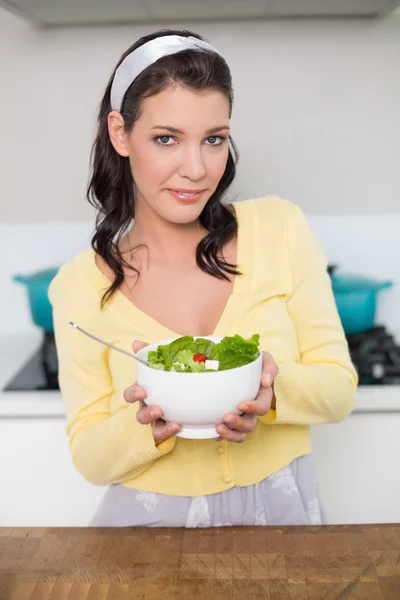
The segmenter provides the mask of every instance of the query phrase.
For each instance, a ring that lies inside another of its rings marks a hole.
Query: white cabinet
[[[334,524],[387,523],[400,523],[400,412],[375,412],[369,414],[353,413],[345,422],[314,427],[312,433],[313,457],[322,500],[324,504],[329,522]]]
[[[65,419],[61,418],[14,419],[10,418],[0,419],[0,526],[87,526],[106,489],[100,488],[85,481],[74,468],[68,448],[65,430]]]
[[[86,482],[74,468],[68,448],[64,418],[0,418],[0,526],[87,526],[106,490]],[[343,423],[315,427],[312,431],[312,440],[315,469],[324,506],[330,523],[367,523],[400,522],[400,412],[376,412],[365,414],[355,412]]]

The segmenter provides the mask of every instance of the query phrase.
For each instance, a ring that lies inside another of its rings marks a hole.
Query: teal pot
[[[340,274],[336,273],[336,267],[332,266],[329,269],[332,282],[332,287],[338,310],[345,333],[350,334],[361,333],[371,329],[375,326],[375,320],[379,294],[381,291],[393,287],[393,281],[377,281],[377,280],[350,274]]]
[[[13,280],[26,286],[28,295],[31,315],[33,322],[47,333],[54,333],[52,307],[48,298],[48,291],[50,283],[60,268],[56,267],[35,272],[31,274],[25,275],[18,274],[13,277]]]

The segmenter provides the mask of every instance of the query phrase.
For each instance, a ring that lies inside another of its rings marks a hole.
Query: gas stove
[[[3,391],[50,391],[59,390],[58,377],[58,360],[54,335],[50,333],[45,333],[41,345],[5,386]]]
[[[360,385],[400,385],[400,346],[384,326],[378,326],[361,334],[346,335],[353,363],[359,375]],[[12,378],[4,388],[4,391],[50,391],[59,390],[58,375],[58,362],[54,334],[46,333],[40,346],[31,357]]]
[[[369,330],[358,334],[346,335],[353,363],[359,375],[360,385],[400,385],[400,344],[397,343],[393,335],[388,332],[384,326],[377,326]]]

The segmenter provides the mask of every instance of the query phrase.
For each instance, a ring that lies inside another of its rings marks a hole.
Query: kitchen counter
[[[0,597],[9,600],[45,598],[56,600],[71,598],[114,600],[131,598],[181,600],[187,599],[254,600],[268,598],[279,599],[344,598],[349,599],[396,600],[400,599],[400,525],[351,526],[273,528],[222,528],[195,530],[175,529],[113,528],[0,529]]]
[[[92,485],[84,479],[76,469],[70,455],[66,428],[64,404],[60,392],[0,392],[0,455],[8,458],[1,461],[0,526],[71,527],[88,525],[106,489]],[[342,422],[312,427],[311,442],[317,481],[329,524],[400,523],[400,479],[397,475],[400,450],[400,386],[375,386],[358,388],[353,414]],[[6,341],[0,335],[0,387],[5,384],[40,343],[40,337],[26,339],[13,336]]]
[[[64,418],[65,411],[61,393],[57,391],[19,391],[6,392],[2,391],[3,387],[40,344],[41,340],[39,336],[0,336],[0,418]],[[400,385],[386,385],[378,386],[360,386],[357,391],[354,413],[373,413],[400,412]]]

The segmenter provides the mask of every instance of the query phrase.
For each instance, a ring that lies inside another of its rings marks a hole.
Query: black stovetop
[[[361,385],[400,385],[400,347],[384,326],[378,326],[366,332],[347,336],[351,356],[358,373]],[[45,334],[40,347],[12,378],[4,388],[4,391],[34,391],[38,390],[47,391],[59,390],[58,377],[58,362],[54,334]]]
[[[394,336],[389,333],[384,326],[377,326],[372,329],[362,333],[347,336],[351,356],[358,373],[361,385],[377,385],[381,384],[396,385],[400,385],[400,346]]]
[[[59,390],[58,377],[58,362],[54,334],[46,333],[40,346],[29,359],[12,378],[4,388],[4,391],[34,391],[39,390],[50,391]]]

